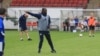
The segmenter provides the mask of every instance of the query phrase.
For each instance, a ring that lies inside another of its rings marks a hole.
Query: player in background
[[[29,14],[25,14],[23,15],[19,18],[19,22],[20,34],[20,39],[22,42],[23,38],[24,32],[27,37],[28,41],[32,40],[29,36],[27,29],[26,22],[28,15]]]
[[[75,22],[73,18],[70,18],[69,23],[70,27],[70,31],[73,32],[75,29]]]
[[[63,31],[66,31],[66,26],[64,21],[63,24]]]
[[[83,19],[80,19],[79,23],[78,24],[78,25],[80,29],[81,34],[84,30],[83,27],[84,29],[84,23]]]
[[[80,19],[78,25],[80,33],[79,31],[79,37],[82,37],[83,35],[84,28],[83,30],[84,26],[84,24],[83,19]]]
[[[65,24],[67,28],[67,31],[69,31],[69,18],[70,20],[69,16],[66,20],[65,18]]]
[[[77,15],[74,19],[75,21],[75,29],[78,27],[79,19]]]
[[[0,8],[0,56],[3,56],[4,52],[5,44],[5,32],[4,25],[3,21],[5,16],[6,16],[6,9],[2,8]]]
[[[83,28],[86,33],[88,30],[88,21],[86,17],[83,21],[83,25],[84,27]]]
[[[91,13],[89,19],[88,20],[89,32],[89,37],[94,37],[95,28],[96,24],[95,20],[96,20],[93,13]]]
[[[31,15],[32,16],[36,17],[38,20],[38,27],[40,40],[39,45],[38,49],[39,47],[38,52],[39,54],[41,51],[42,46],[44,37],[42,36],[46,36],[46,38],[51,48],[51,52],[53,53],[57,53],[56,52],[53,45],[50,34],[49,30],[50,28],[50,24],[51,22],[50,17],[51,16],[47,15],[47,9],[46,8],[42,8],[42,10],[40,14],[30,13],[32,12],[25,12]]]

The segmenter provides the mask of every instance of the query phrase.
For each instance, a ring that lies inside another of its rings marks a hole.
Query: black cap
[[[4,15],[6,13],[6,9],[4,8],[0,8],[0,15]]]

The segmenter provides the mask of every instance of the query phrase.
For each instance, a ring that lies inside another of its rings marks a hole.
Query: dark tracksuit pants
[[[69,22],[66,22],[67,30],[68,32],[69,30]]]
[[[66,26],[63,26],[63,31],[66,31]]]
[[[72,33],[75,28],[75,26],[70,26],[70,30]]]
[[[3,43],[3,49],[2,47],[3,51],[4,52],[0,52],[0,56],[3,56],[4,54],[5,43]]]
[[[44,34],[47,40],[49,45],[50,45],[52,51],[53,50],[54,50],[53,44],[51,39],[50,32],[48,31],[39,31],[40,40],[39,45],[39,50],[41,50],[44,38]]]

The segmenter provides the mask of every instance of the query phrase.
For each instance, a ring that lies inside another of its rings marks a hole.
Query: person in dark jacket
[[[29,36],[27,29],[26,22],[28,15],[29,14],[25,14],[23,15],[19,18],[19,22],[20,34],[20,39],[22,42],[23,38],[23,34],[25,33],[27,37],[27,38],[29,41],[32,40]]]

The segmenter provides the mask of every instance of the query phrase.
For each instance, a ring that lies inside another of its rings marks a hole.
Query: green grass
[[[83,37],[79,37],[78,35],[79,33],[62,32],[56,31],[51,31],[52,40],[55,48],[57,52],[58,53],[52,53],[49,51],[51,51],[49,46],[45,38],[44,37],[44,41],[42,51],[39,55],[37,52],[38,48],[38,44],[39,40],[38,32],[36,31],[29,32],[30,36],[33,40],[31,41],[27,41],[27,38],[24,38],[24,41],[20,41],[19,38],[19,32],[15,31],[6,31],[6,39],[5,37],[6,41],[5,54],[3,55],[8,56],[100,56],[100,32],[96,32],[95,37],[88,37],[88,33],[87,32],[83,33],[84,36]]]

